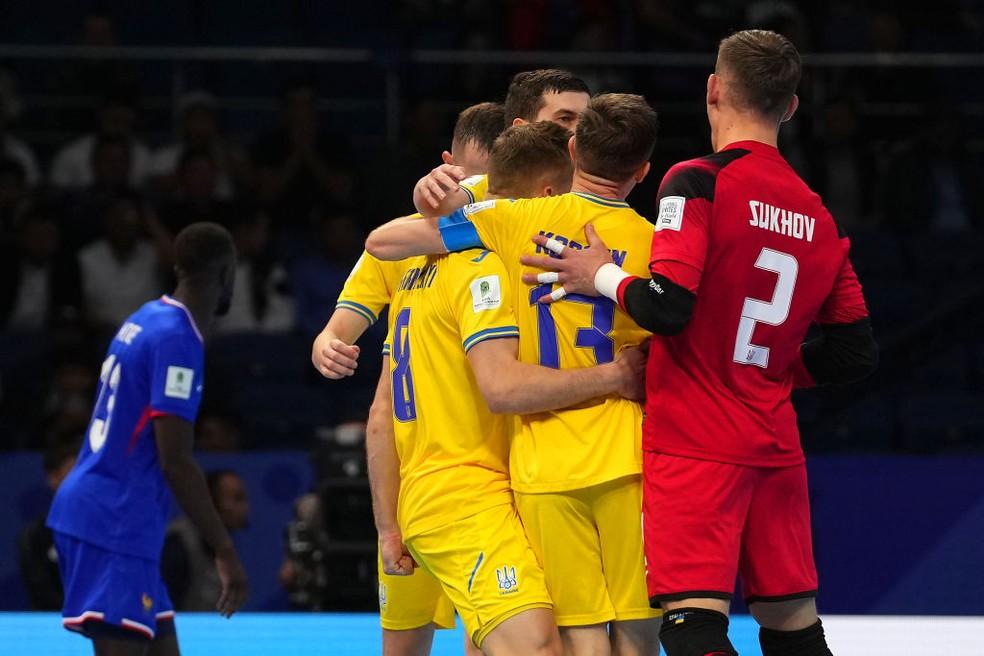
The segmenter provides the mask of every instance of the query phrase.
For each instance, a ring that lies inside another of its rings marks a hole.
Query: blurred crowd
[[[153,75],[136,63],[105,57],[66,62],[58,75],[39,82],[22,61],[0,62],[0,427],[0,448],[38,448],[79,438],[88,421],[100,360],[107,341],[120,322],[144,302],[171,289],[171,238],[187,224],[208,219],[231,229],[240,255],[233,308],[217,325],[217,335],[279,338],[304,371],[307,345],[328,318],[369,227],[410,209],[410,186],[447,148],[454,115],[469,102],[501,98],[515,66],[439,66],[404,70],[400,145],[366,148],[365,127],[324,108],[362,90],[351,74],[340,74],[336,82],[308,69],[278,71],[276,110],[231,128],[226,98],[203,88],[176,95],[170,115],[146,110]],[[935,3],[932,11],[885,2],[685,2],[656,0],[479,2],[391,0],[378,20],[365,22],[367,7],[313,8],[304,3],[279,3],[270,25],[290,24],[291,45],[592,51],[625,50],[712,53],[718,37],[751,24],[783,31],[805,52],[973,51],[984,43],[984,4],[970,0]],[[782,134],[781,149],[847,228],[903,233],[917,229],[959,234],[979,231],[984,214],[979,123],[981,88],[966,83],[968,69],[850,68],[810,71],[801,87],[802,111]],[[254,433],[293,431],[296,424],[273,416],[287,408],[304,422],[343,422],[364,412],[370,378],[328,388],[307,371],[283,390],[285,353],[248,339],[226,350],[225,369],[209,380],[198,445],[218,449],[281,445]],[[613,67],[573,67],[596,90],[642,91],[662,114],[663,126],[652,179],[630,199],[644,214],[650,213],[655,182],[670,163],[708,150],[701,104],[704,75],[691,68]],[[101,9],[83,13],[69,40],[96,47],[156,42],[149,26],[131,35],[132,18]],[[247,426],[240,410],[259,398],[274,406],[265,425]],[[74,99],[73,109],[36,111],[26,99],[40,95]],[[262,393],[244,391],[238,406],[224,398],[234,385],[253,375],[263,380]],[[323,403],[342,407],[313,417],[300,407]],[[0,11],[0,21],[17,18],[15,4]],[[178,19],[194,8],[179,4]],[[325,29],[312,36],[311,20]]]

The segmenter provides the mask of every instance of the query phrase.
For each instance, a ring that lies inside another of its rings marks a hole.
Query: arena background
[[[501,100],[513,72],[552,65],[585,77],[592,89],[642,92],[661,115],[661,131],[650,178],[628,198],[634,208],[651,217],[656,183],[670,164],[709,150],[702,94],[717,41],[735,29],[764,26],[788,35],[805,55],[800,111],[780,135],[780,149],[847,228],[882,352],[878,374],[849,388],[809,392],[795,398],[810,466],[816,554],[821,575],[819,604],[835,654],[977,654],[984,625],[984,527],[984,235],[984,86],[984,4],[974,0],[945,0],[914,6],[885,2],[764,2],[625,0],[283,2],[64,2],[7,0],[0,6],[0,309],[0,491],[6,503],[0,543],[0,654],[89,654],[85,641],[62,630],[55,613],[34,613],[18,564],[18,535],[50,502],[43,461],[74,445],[86,428],[102,351],[127,298],[159,294],[169,285],[158,241],[190,216],[230,225],[243,255],[236,312],[211,341],[199,440],[204,467],[239,472],[250,498],[250,524],[235,537],[253,586],[246,613],[228,622],[207,614],[178,618],[185,653],[365,654],[378,652],[373,534],[359,422],[364,422],[378,363],[379,328],[365,335],[360,373],[347,382],[325,382],[309,366],[309,343],[326,319],[369,228],[411,210],[410,189],[417,178],[438,163],[458,111],[479,100]],[[282,167],[290,147],[282,128],[302,124],[306,144],[329,174],[318,182],[302,176],[278,190],[263,182]],[[93,260],[109,241],[137,255],[122,279]],[[280,568],[287,557],[312,570],[308,589],[283,590]],[[307,492],[320,495],[324,511],[313,526],[296,522],[294,503]],[[78,138],[113,131],[100,157],[78,160]],[[738,617],[732,627],[742,654],[759,654],[751,621]],[[460,653],[460,635],[442,632],[434,653]],[[213,157],[179,158],[196,138]],[[27,271],[44,271],[48,285],[40,294]]]

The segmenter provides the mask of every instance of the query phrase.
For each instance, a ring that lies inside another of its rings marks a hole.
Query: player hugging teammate
[[[481,201],[449,158],[417,185],[413,196],[421,215],[394,220],[374,230],[349,285],[354,288],[368,266],[395,272],[369,307],[344,294],[338,309],[363,310],[363,327],[391,302],[388,360],[374,406],[369,449],[382,566],[386,573],[437,582],[462,616],[472,644],[487,654],[657,654],[657,636],[669,656],[724,656],[737,653],[727,637],[729,605],[738,573],[766,656],[822,656],[830,654],[816,609],[817,578],[812,553],[805,465],[789,393],[795,387],[844,383],[870,374],[878,360],[862,290],[850,262],[847,235],[777,151],[779,127],[796,111],[801,58],[790,42],[774,32],[749,30],[723,40],[705,93],[713,153],[675,165],[663,176],[651,224],[626,205],[626,195],[646,176],[656,139],[656,115],[642,97],[624,94],[588,95],[576,87],[544,86],[534,106],[541,109],[562,97],[580,102],[568,147],[573,170],[572,185],[523,194],[500,187],[516,160],[492,161],[488,189],[511,198]],[[351,374],[358,354],[330,323],[312,357],[326,376]],[[636,348],[649,340],[644,417],[627,380]],[[570,80],[560,71],[518,74],[509,93],[530,80]],[[424,641],[399,653],[427,653],[431,633]],[[820,337],[803,343],[812,324],[820,326]],[[519,141],[515,127],[498,139]],[[437,619],[423,614],[417,628]]]

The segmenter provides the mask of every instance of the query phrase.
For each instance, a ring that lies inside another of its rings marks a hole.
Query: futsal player
[[[485,130],[475,133],[459,120],[453,145],[456,153],[462,147],[485,151],[493,190],[505,196],[526,197],[566,192],[570,187],[571,165],[566,149],[567,131],[549,122],[508,131],[492,144],[485,139],[465,137],[470,134],[487,135]],[[370,326],[389,303],[405,271],[403,263],[382,262],[364,254],[347,282],[325,331],[315,342],[313,356],[316,366],[338,377],[353,372],[358,352],[349,346]],[[383,630],[384,654],[392,656],[429,654],[434,628],[454,628],[454,608],[435,578],[422,569],[409,576],[395,576],[385,573],[379,558],[380,613]],[[367,454],[371,472],[397,473],[396,479],[384,475],[372,476],[374,511],[380,542],[380,555],[401,547],[395,504],[387,504],[399,487],[399,462],[392,444],[392,415],[388,367],[384,366],[384,383],[378,387],[370,412],[367,430]],[[483,105],[481,114],[464,112],[462,118],[487,114]],[[351,361],[340,361],[350,355]],[[475,650],[469,638],[467,645]]]
[[[533,548],[543,564],[566,651],[575,654],[652,654],[656,650],[659,612],[650,608],[646,589],[642,534],[641,441],[642,408],[638,404],[612,396],[574,408],[522,417],[511,447],[510,473],[519,511]],[[608,362],[625,346],[641,343],[649,336],[610,300],[571,295],[551,308],[535,302],[550,291],[553,274],[547,274],[531,287],[521,285],[520,255],[535,252],[528,235],[538,232],[572,248],[583,248],[585,225],[593,222],[607,238],[617,260],[628,270],[647,275],[652,225],[626,205],[624,198],[648,173],[657,130],[657,115],[639,95],[607,94],[594,97],[582,113],[569,147],[575,166],[572,193],[541,199],[487,202],[467,206],[438,221],[398,219],[373,231],[366,244],[369,252],[384,260],[484,247],[500,254],[513,285],[513,302],[520,328],[520,360],[565,369]]]
[[[815,193],[797,175],[777,149],[779,127],[796,111],[801,57],[785,37],[769,31],[751,30],[736,33],[720,42],[715,71],[707,81],[706,102],[714,154],[672,166],[662,181],[649,276],[622,270],[605,255],[605,241],[589,234],[590,250],[564,249],[563,259],[532,262],[561,272],[559,280],[569,292],[599,293],[614,300],[642,326],[667,337],[653,340],[647,374],[647,401],[644,434],[646,548],[651,599],[666,610],[661,639],[668,656],[736,654],[727,636],[729,603],[738,571],[748,607],[759,625],[763,656],[826,656],[830,654],[816,609],[817,577],[813,556],[806,472],[790,391],[795,387],[843,383],[867,376],[877,365],[877,350],[862,290],[849,259],[849,240]],[[821,336],[802,343],[812,323],[819,324]]]
[[[63,626],[91,638],[97,656],[177,655],[179,651],[174,623],[174,609],[160,574],[160,561],[171,492],[212,549],[222,589],[215,608],[229,618],[246,600],[247,579],[231,541],[212,503],[204,477],[192,454],[193,428],[203,389],[203,338],[214,318],[227,312],[232,295],[236,256],[233,240],[225,229],[213,223],[194,223],[178,233],[174,246],[177,287],[172,295],[147,303],[125,321],[111,342],[101,372],[97,398],[88,430],[76,463],[55,495],[46,523],[53,531],[64,590]]]
[[[578,118],[590,99],[590,92],[586,83],[569,72],[557,69],[540,69],[517,73],[510,83],[504,104],[505,116],[505,127],[549,120],[572,132],[576,127]],[[450,162],[445,151],[443,155],[444,163],[419,180],[415,187],[413,196],[416,209],[424,216],[440,216],[451,212],[466,204],[482,201],[487,183],[484,175],[468,175],[459,162]]]
[[[632,362],[642,351],[630,348],[598,366],[560,369],[518,362],[518,333],[506,269],[496,254],[476,249],[443,256],[421,256],[404,261],[405,272],[390,304],[390,327],[386,350],[389,357],[395,443],[400,465],[397,519],[404,550],[383,558],[388,571],[409,571],[415,563],[435,576],[453,602],[472,641],[488,655],[562,654],[542,570],[514,506],[508,466],[510,414],[541,413],[599,398],[634,395]],[[535,136],[538,129],[560,132],[555,148],[558,157],[566,158],[564,129],[549,123],[508,129],[496,142],[490,173],[490,190],[497,186],[495,163],[500,144],[511,136]],[[513,157],[508,170],[516,184],[529,184],[529,177],[521,177],[517,159]],[[569,161],[561,179],[565,185],[570,179]],[[543,159],[535,158],[529,165],[543,167]]]

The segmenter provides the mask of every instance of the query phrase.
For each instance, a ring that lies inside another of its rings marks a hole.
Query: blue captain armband
[[[455,252],[475,248],[485,248],[475,226],[468,218],[463,208],[459,208],[449,215],[439,218],[438,226],[444,245],[449,252]]]

